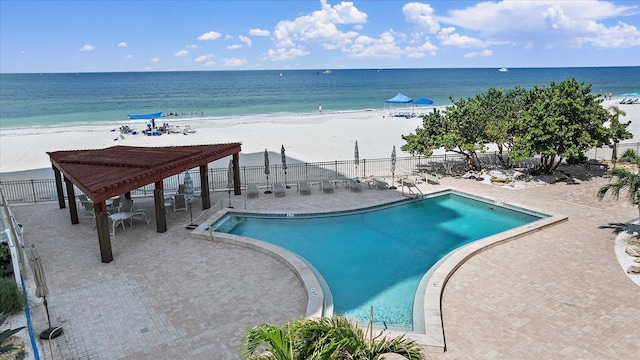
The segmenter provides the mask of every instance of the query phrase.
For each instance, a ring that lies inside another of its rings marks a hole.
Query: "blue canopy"
[[[398,93],[396,96],[390,99],[385,100],[385,103],[410,103],[414,100],[406,96],[401,93]]]
[[[129,119],[133,120],[144,119],[151,119],[160,118],[162,114],[162,112],[156,112],[158,113],[142,114],[130,114],[128,115]]]
[[[619,96],[628,97],[640,97],[640,93],[634,92],[630,93],[624,93]]]
[[[421,98],[413,101],[414,104],[423,105],[428,105],[433,104],[433,101],[429,99],[425,98]]]

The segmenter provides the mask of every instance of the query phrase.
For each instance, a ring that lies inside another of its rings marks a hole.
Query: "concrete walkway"
[[[12,207],[15,217],[24,225],[26,244],[37,244],[43,259],[50,291],[49,304],[54,325],[64,323],[65,334],[53,342],[55,359],[237,359],[240,335],[245,327],[261,323],[281,323],[304,314],[307,296],[299,280],[289,267],[259,252],[240,247],[191,238],[184,226],[190,222],[189,213],[168,211],[168,232],[158,235],[154,223],[134,222],[133,227],[119,228],[112,240],[114,262],[107,264],[100,263],[97,235],[89,219],[81,219],[81,224],[71,226],[67,209],[58,210],[56,202]],[[637,218],[637,207],[607,198],[600,203],[594,194],[606,180],[596,177],[572,186],[566,183],[516,190],[483,184],[468,180],[446,178],[441,180],[441,185],[420,185],[425,191],[452,188],[550,212],[569,215],[568,221],[482,252],[462,265],[445,286],[442,306],[447,352],[428,354],[431,359],[566,359],[629,359],[640,353],[637,325],[640,318],[639,287],[629,279],[615,257],[613,246],[616,227],[608,226]],[[234,206],[255,210],[307,212],[346,209],[400,198],[399,192],[369,189],[354,193],[339,187],[334,194],[322,194],[317,185],[309,196],[298,195],[294,187],[281,198],[263,194],[254,200],[232,195]],[[38,303],[31,305],[36,331],[46,328],[44,307]],[[153,217],[152,199],[135,199],[137,206],[147,208]],[[48,342],[41,342],[45,358],[50,358]],[[227,198],[227,193],[215,193],[213,201]],[[214,213],[210,210],[195,222],[199,223]],[[195,202],[193,215],[200,216],[199,203]]]

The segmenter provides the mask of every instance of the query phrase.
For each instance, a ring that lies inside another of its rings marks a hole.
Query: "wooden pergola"
[[[130,194],[131,191],[149,184],[155,183],[154,196],[157,232],[162,233],[167,230],[163,183],[166,178],[199,166],[203,210],[211,207],[210,201],[208,173],[208,163],[232,155],[233,168],[234,194],[240,195],[239,153],[241,149],[241,143],[220,144],[166,147],[147,147],[117,146],[104,149],[48,152],[55,176],[58,199],[60,208],[65,208],[65,200],[61,174],[63,175],[69,201],[69,208],[72,225],[79,223],[74,185],[93,201],[102,263],[110,263],[113,259],[110,237],[106,200],[123,194]]]

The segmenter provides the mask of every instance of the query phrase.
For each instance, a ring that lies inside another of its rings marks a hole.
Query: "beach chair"
[[[175,212],[179,210],[183,210],[186,211],[187,209],[187,204],[185,195],[183,193],[181,194],[175,194],[173,198],[174,213]]]
[[[324,193],[327,192],[334,192],[335,188],[334,184],[331,181],[327,180],[322,180],[321,183],[322,192]]]
[[[389,189],[389,185],[386,181],[376,178],[372,178],[371,181],[371,183],[375,188],[384,190]]]
[[[308,182],[304,181],[306,182],[298,182],[298,190],[299,194],[308,195],[312,194],[311,193],[311,188]]]
[[[354,192],[361,191],[362,187],[362,184],[354,179],[347,179],[347,184],[350,191],[356,191]]]
[[[249,197],[258,197],[259,195],[258,185],[256,184],[247,184],[246,187],[246,196]]]
[[[273,192],[274,196],[281,197],[286,195],[285,190],[285,189],[282,183],[274,183],[273,186]]]

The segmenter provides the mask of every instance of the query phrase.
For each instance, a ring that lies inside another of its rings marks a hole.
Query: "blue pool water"
[[[346,314],[363,322],[369,321],[370,307],[374,307],[374,322],[395,328],[411,330],[413,319],[413,304],[415,293],[423,275],[440,259],[456,248],[485,237],[540,219],[538,216],[497,206],[493,204],[454,194],[446,194],[424,200],[362,212],[353,212],[337,216],[309,217],[257,216],[231,213],[213,225],[217,231],[250,237],[272,243],[296,253],[311,263],[322,275],[330,287],[334,300],[334,314]]]

